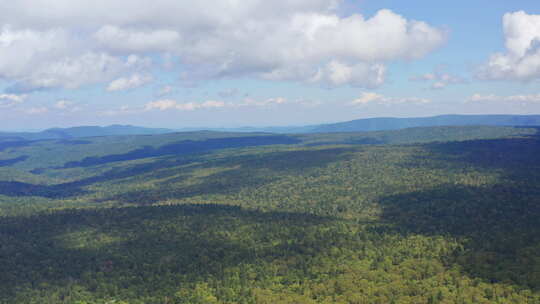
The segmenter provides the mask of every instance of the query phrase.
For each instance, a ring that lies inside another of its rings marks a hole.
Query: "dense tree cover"
[[[17,164],[0,170],[0,285],[0,303],[74,303],[81,304],[138,303],[540,303],[540,140],[534,136],[451,142],[444,142],[443,136],[436,143],[399,145],[282,146],[247,147],[192,154],[172,154],[100,164],[88,167],[51,167],[38,174],[17,170]],[[333,140],[327,135],[319,135],[322,141],[337,142],[352,134],[336,134]]]
[[[0,165],[2,161],[14,162],[10,167],[33,172],[37,174],[46,174],[48,170],[61,167],[94,166],[101,164],[108,165],[114,162],[182,154],[187,155],[212,153],[219,149],[228,148],[235,148],[282,144],[292,146],[306,146],[336,144],[403,144],[433,142],[441,140],[445,141],[502,138],[510,136],[530,135],[537,132],[532,128],[494,127],[472,127],[449,127],[415,128],[403,130],[375,132],[284,135],[278,135],[266,133],[233,133],[204,131],[163,134],[149,136],[145,135],[88,137],[76,140],[49,140],[31,141],[11,140],[0,143]],[[79,175],[74,175],[74,179],[80,179]]]

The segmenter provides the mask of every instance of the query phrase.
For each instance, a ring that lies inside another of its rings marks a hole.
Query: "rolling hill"
[[[463,126],[459,127],[426,127],[374,132],[307,134],[196,132],[149,135],[128,135],[16,142],[0,147],[0,303],[132,304],[161,303],[518,303],[540,303],[540,221],[540,140],[537,128]]]

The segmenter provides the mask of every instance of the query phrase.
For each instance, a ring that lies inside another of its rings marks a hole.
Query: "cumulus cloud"
[[[150,56],[165,56],[176,62],[191,81],[213,78],[248,76],[281,81],[295,81],[318,84],[331,87],[347,85],[371,88],[384,83],[385,62],[396,60],[412,60],[421,58],[443,44],[446,33],[422,21],[410,20],[389,10],[381,10],[371,17],[356,14],[343,17],[336,13],[340,0],[280,0],[220,1],[158,0],[151,6],[144,0],[91,1],[73,0],[20,0],[0,2],[0,25],[3,29],[0,35],[0,77],[17,82],[28,82],[33,87],[54,87],[75,88],[87,84],[110,81],[134,70],[134,66],[126,66],[125,57],[135,54],[143,58]]]
[[[506,52],[493,54],[490,58],[487,63],[480,67],[477,75],[480,79],[491,80],[510,80],[527,81],[540,79],[540,15],[536,15],[528,14],[522,11],[505,14],[503,18],[503,26],[505,38]]]
[[[149,83],[154,79],[151,76],[147,75],[134,74],[130,77],[125,77],[119,78],[113,81],[108,85],[107,90],[108,92],[117,91],[122,91],[137,88]]]
[[[258,0],[251,0],[240,2],[232,0],[218,1],[203,0],[199,1],[177,0],[158,0],[151,7],[145,0],[97,0],[90,2],[82,0],[19,0],[12,2],[0,2],[0,16],[5,22],[23,26],[31,26],[36,27],[50,25],[58,26],[64,24],[84,24],[88,26],[100,26],[104,24],[130,25],[139,24],[158,27],[192,25],[204,26],[205,24],[212,23],[231,24],[251,13],[250,17],[254,20],[277,14],[288,15],[297,11],[313,12],[334,11],[342,0],[300,0],[290,1],[278,0],[270,2]]]
[[[499,102],[522,103],[540,103],[540,94],[521,95],[501,96],[490,94],[491,95],[474,94],[466,101],[471,102]]]
[[[15,29],[8,25],[3,25],[0,31],[0,77],[13,82],[13,91],[30,91],[35,89],[60,87],[71,89],[76,89],[83,85],[107,81],[127,71],[148,66],[148,60],[136,55],[114,56],[105,51],[91,49],[84,45],[89,42],[82,40],[68,30],[55,28],[49,29]]]
[[[386,105],[403,104],[407,103],[416,104],[422,104],[429,103],[432,101],[425,98],[413,97],[401,98],[391,97],[387,97],[383,95],[373,92],[363,92],[360,97],[352,101],[350,105],[354,105],[358,106],[372,104]]]
[[[129,57],[124,60],[120,58],[111,56],[105,53],[86,53],[76,57],[67,57],[55,62],[51,62],[47,65],[40,64],[30,73],[28,82],[35,87],[46,88],[62,87],[70,89],[75,89],[86,84],[90,84],[99,83],[112,78],[128,70],[140,60],[135,57]]]

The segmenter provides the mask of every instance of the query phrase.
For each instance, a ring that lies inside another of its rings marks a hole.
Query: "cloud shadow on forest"
[[[274,177],[258,172],[265,170],[276,173],[302,172],[311,168],[322,167],[330,163],[347,157],[347,152],[352,151],[352,148],[332,148],[328,149],[306,150],[297,150],[235,156],[227,156],[214,160],[204,159],[209,153],[203,153],[186,157],[167,156],[159,158],[151,162],[112,169],[100,175],[87,178],[72,182],[50,185],[32,184],[14,181],[0,181],[0,194],[15,197],[34,196],[55,199],[61,199],[84,195],[91,193],[84,188],[97,183],[101,183],[139,176],[145,174],[151,174],[150,178],[171,178],[162,185],[166,186],[190,177],[192,172],[196,170],[215,167],[237,167],[237,169],[229,170],[202,178],[202,183],[176,191],[170,198],[177,199],[185,198],[204,193],[209,194],[228,193],[236,191],[244,187],[247,179],[250,186],[259,186],[272,181]],[[133,197],[140,201],[142,197],[147,197],[149,205],[157,198],[163,198],[163,188],[153,191],[139,191],[129,192],[102,200],[115,200],[127,203],[133,202]],[[197,163],[187,168],[177,168],[186,165]],[[160,169],[160,173],[153,173]],[[182,176],[178,179],[179,172]]]
[[[241,137],[219,138],[214,138],[203,140],[186,140],[169,144],[156,148],[148,146],[122,154],[116,154],[99,157],[88,157],[80,161],[74,161],[66,163],[62,168],[88,167],[115,162],[133,160],[151,157],[157,157],[169,155],[174,155],[178,156],[199,153],[207,153],[211,151],[230,148],[234,148],[251,147],[282,144],[289,145],[301,143],[299,139],[284,135],[269,135],[267,136],[251,136]]]
[[[195,283],[211,277],[223,277],[226,268],[263,261],[269,262],[286,257],[293,253],[317,255],[321,249],[309,243],[305,228],[324,224],[334,219],[298,213],[249,211],[237,207],[217,205],[177,205],[173,206],[134,207],[107,209],[74,209],[30,217],[7,217],[0,222],[0,257],[2,261],[2,285],[0,289],[0,299],[9,302],[24,291],[37,291],[44,288],[56,288],[58,299],[70,304],[74,299],[70,298],[79,285],[103,298],[114,296],[122,298],[123,293],[136,291],[139,296],[155,295],[155,287],[158,283],[160,290],[176,290],[187,283]],[[230,237],[239,234],[242,238]],[[77,246],[79,242],[88,246]],[[93,242],[100,246],[90,246]]]
[[[10,159],[6,159],[0,160],[0,167],[6,167],[11,166],[19,162],[22,162],[28,159],[30,157],[26,155],[25,155]]]
[[[219,160],[206,162],[202,164],[190,167],[186,173],[178,178],[176,170],[170,173],[172,177],[161,182],[157,189],[151,190],[132,191],[106,198],[104,201],[114,201],[124,203],[151,204],[160,200],[172,199],[177,200],[184,199],[199,195],[229,194],[236,193],[242,189],[259,187],[277,180],[281,175],[301,174],[311,169],[324,167],[330,163],[346,159],[350,157],[348,153],[356,150],[351,148],[332,148],[328,149],[288,151],[267,153],[261,155],[237,156],[227,157]],[[181,186],[177,184],[188,178],[192,171],[208,168],[217,168],[228,168],[228,169],[199,178],[199,182],[191,185]],[[159,178],[163,178],[167,176],[160,173]]]
[[[467,166],[482,170],[495,170],[500,174],[499,183],[483,186],[473,186],[449,184],[426,190],[379,198],[382,209],[381,219],[390,224],[401,233],[421,234],[431,236],[441,235],[467,240],[466,252],[450,259],[471,275],[492,282],[507,282],[540,291],[540,263],[536,257],[540,256],[540,179],[540,137],[536,135],[527,137],[428,144],[424,145],[431,156],[445,167],[457,162],[457,166]]]

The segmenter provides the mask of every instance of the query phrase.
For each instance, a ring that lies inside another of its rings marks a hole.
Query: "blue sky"
[[[130,124],[158,127],[226,127],[312,124],[381,116],[410,117],[448,114],[540,114],[540,3],[536,1],[438,1],[416,0],[407,1],[293,0],[229,0],[217,1],[157,0],[150,8],[147,1],[137,0],[97,1],[67,0],[22,0],[0,2],[0,130],[38,129],[82,125]]]

